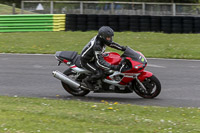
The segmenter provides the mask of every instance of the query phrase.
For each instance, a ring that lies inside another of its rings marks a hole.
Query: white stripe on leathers
[[[83,58],[85,54],[93,47],[96,37],[96,35],[91,41],[91,45],[90,46],[82,55]]]

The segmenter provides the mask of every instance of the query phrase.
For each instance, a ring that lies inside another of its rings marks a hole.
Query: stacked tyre
[[[194,32],[196,33],[200,33],[200,17],[194,17]]]
[[[172,17],[172,32],[175,33],[182,33],[183,32],[182,27],[183,20],[182,17],[178,16],[174,17]]]
[[[119,20],[119,16],[117,15],[109,15],[108,19],[108,23],[111,28],[115,31],[119,31],[119,22],[118,24]]]
[[[84,15],[80,14],[82,15],[77,15],[77,30],[84,31],[88,30],[87,29],[87,15]]]
[[[108,26],[108,15],[98,15],[97,18],[97,29],[98,29],[103,26]]]
[[[192,17],[183,17],[183,33],[193,33],[193,32],[194,18]]]
[[[161,17],[159,16],[151,16],[151,23],[150,21],[151,25],[151,31],[158,32],[162,31],[161,30]]]
[[[93,30],[97,30],[98,28],[97,19],[97,15],[87,15],[87,29],[88,31]]]
[[[77,29],[77,15],[73,14],[67,14],[66,17],[66,26],[65,24],[66,29],[64,30],[69,31],[76,31]]]
[[[120,15],[119,18],[119,31],[128,31],[129,29],[129,16],[127,15]]]
[[[129,30],[135,32],[139,32],[140,30],[140,16],[135,15],[131,15],[129,18]]]
[[[150,19],[152,17],[148,16],[140,16],[140,31],[151,31],[151,27],[150,29],[151,26]]]
[[[171,33],[172,32],[171,29],[172,29],[171,18],[170,16],[161,16],[161,31],[163,31],[165,33]]]

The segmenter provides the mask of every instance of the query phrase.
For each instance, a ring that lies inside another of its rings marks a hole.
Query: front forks
[[[146,88],[140,80],[136,77],[137,84],[138,82],[141,87],[143,92],[147,94],[148,93]]]

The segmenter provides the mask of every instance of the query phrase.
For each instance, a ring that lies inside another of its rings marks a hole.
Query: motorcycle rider
[[[113,70],[117,71],[120,70],[121,66],[121,62],[119,65],[112,65],[105,61],[103,57],[103,54],[105,50],[106,46],[108,46],[114,48],[118,50],[125,51],[126,49],[126,47],[120,45],[114,42],[113,42],[112,38],[114,35],[114,31],[108,26],[102,26],[99,30],[97,35],[91,39],[91,40],[83,49],[81,53],[81,64],[83,68],[92,72],[92,75],[89,76],[84,79],[83,81],[89,88],[89,89],[93,90],[93,88],[92,84],[94,83],[104,75],[103,71],[108,70]]]

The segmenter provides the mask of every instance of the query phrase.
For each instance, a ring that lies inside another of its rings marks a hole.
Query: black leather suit
[[[96,36],[95,37],[91,39],[91,40],[83,49],[81,55],[81,63],[82,67],[92,72],[94,74],[90,77],[92,81],[93,80],[96,80],[102,77],[103,73],[103,70],[108,70],[112,69],[112,65],[105,61],[102,54],[103,54],[107,45],[113,48],[124,51],[124,47],[119,45],[119,44],[113,42],[109,44],[106,45],[100,37]]]

